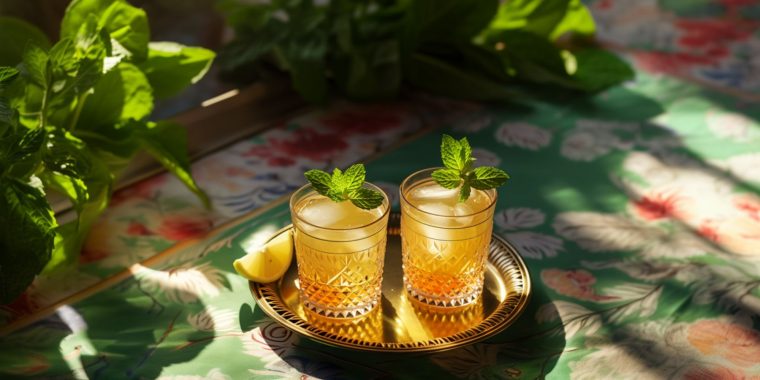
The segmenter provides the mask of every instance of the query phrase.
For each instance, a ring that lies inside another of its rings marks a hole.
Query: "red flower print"
[[[30,314],[35,311],[39,308],[29,295],[31,289],[27,289],[26,291],[17,297],[14,301],[10,303],[5,305],[1,305],[2,310],[10,313],[13,319],[26,315]]]
[[[137,198],[142,199],[148,199],[154,196],[157,189],[161,187],[167,178],[167,174],[159,174],[161,175],[156,175],[131,185],[114,193],[110,202],[110,206],[116,206],[128,200]]]
[[[697,233],[701,236],[713,242],[717,242],[719,238],[718,232],[714,222],[709,220],[698,226]]]
[[[672,217],[678,215],[678,205],[682,198],[674,194],[655,193],[651,195],[645,195],[633,203],[633,208],[636,215],[647,221],[653,221]]]
[[[210,230],[212,226],[212,221],[204,217],[176,215],[165,218],[158,230],[158,234],[169,240],[176,241],[180,241],[201,236]]]
[[[750,218],[756,221],[760,222],[760,201],[757,197],[751,196],[741,196],[734,198],[733,202],[736,208],[745,214]]]
[[[691,345],[704,355],[721,357],[740,367],[750,367],[758,363],[760,356],[760,333],[751,329],[736,324],[713,320],[702,320],[689,326],[687,339]]]
[[[126,230],[127,235],[136,236],[145,236],[154,234],[143,224],[138,222],[131,222],[127,228],[127,232]]]
[[[617,299],[617,297],[605,296],[599,295],[595,293],[593,286],[596,281],[595,277],[587,271],[583,270],[572,270],[566,271],[558,269],[546,269],[541,272],[541,278],[544,283],[558,293],[564,295],[583,300],[600,301],[605,301]]]
[[[715,366],[705,367],[697,366],[695,367],[691,367],[682,372],[682,379],[687,380],[756,380],[760,379],[760,376],[754,376],[748,377],[744,374],[728,368],[720,366]]]
[[[290,136],[286,138],[280,138],[272,137],[268,139],[266,146],[257,146],[253,147],[243,154],[244,157],[258,157],[266,159],[270,165],[279,166],[291,165],[295,162],[293,157],[302,157],[317,161],[322,161],[331,159],[348,147],[348,145],[340,134],[336,133],[321,133],[311,129],[301,129],[296,131]]]
[[[102,250],[84,246],[79,257],[79,262],[82,264],[98,261],[108,256],[107,252]]]
[[[350,134],[372,134],[397,128],[402,125],[403,118],[397,114],[398,109],[390,106],[375,106],[362,108],[339,111],[325,115],[321,118],[321,122],[331,130],[335,132]]]

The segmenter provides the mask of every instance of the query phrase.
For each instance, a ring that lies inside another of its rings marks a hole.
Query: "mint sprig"
[[[377,207],[382,204],[384,197],[380,192],[362,187],[365,181],[366,171],[363,164],[354,164],[344,172],[337,168],[334,169],[332,175],[324,171],[316,169],[307,171],[304,175],[314,189],[318,193],[327,197],[336,202],[351,201],[351,203],[360,208],[369,210]]]
[[[444,188],[451,189],[460,188],[459,201],[464,202],[470,197],[471,189],[486,190],[495,188],[504,184],[509,177],[507,173],[500,169],[487,166],[472,168],[475,158],[472,157],[472,149],[466,138],[457,140],[445,133],[442,137],[441,150],[441,158],[445,168],[435,170],[431,175],[435,182]]]

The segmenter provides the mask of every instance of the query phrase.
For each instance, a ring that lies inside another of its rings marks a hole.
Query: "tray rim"
[[[332,347],[370,352],[403,353],[437,352],[454,349],[484,340],[497,334],[513,324],[525,310],[530,300],[532,293],[532,283],[529,271],[522,257],[513,245],[500,236],[492,233],[492,240],[496,240],[507,248],[507,256],[514,261],[514,266],[520,273],[523,279],[522,291],[516,299],[509,297],[500,303],[494,311],[484,320],[469,329],[451,336],[410,343],[384,343],[372,342],[354,343],[354,339],[338,336],[313,326],[293,312],[287,306],[269,303],[268,298],[278,298],[276,289],[282,280],[270,283],[260,283],[249,280],[249,287],[255,301],[265,314],[284,327],[305,337],[314,340]],[[292,223],[273,233],[267,242],[284,232],[293,228]],[[498,267],[493,261],[489,250],[488,262]],[[482,331],[472,331],[482,326]],[[400,214],[394,211],[390,214]]]

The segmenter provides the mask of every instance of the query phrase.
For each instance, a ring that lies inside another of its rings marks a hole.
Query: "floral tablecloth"
[[[591,3],[604,43],[623,47],[640,71],[636,80],[588,99],[577,98],[560,103],[494,107],[424,98],[402,103],[371,106],[341,103],[303,115],[195,163],[194,172],[215,202],[214,213],[207,212],[170,176],[160,175],[119,192],[106,216],[89,239],[79,271],[55,278],[40,278],[24,296],[1,311],[5,328],[21,321],[38,321],[0,338],[0,377],[220,379],[257,378],[574,378],[682,378],[703,379],[760,378],[760,108],[758,76],[760,4],[736,0],[691,2],[688,7],[677,1],[595,1]],[[252,300],[247,282],[235,274],[230,262],[289,222],[286,195],[302,183],[303,169],[339,166],[370,158],[367,177],[394,196],[403,177],[418,169],[436,165],[440,132],[469,137],[479,164],[501,166],[513,179],[499,191],[494,231],[517,246],[533,276],[534,294],[524,315],[508,330],[484,342],[438,354],[400,355],[365,354],[332,348],[299,337],[264,316]],[[45,319],[37,318],[49,306],[56,312]],[[59,303],[72,294],[76,302]]]

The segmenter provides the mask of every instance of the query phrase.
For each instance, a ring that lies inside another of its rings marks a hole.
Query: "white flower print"
[[[190,263],[185,263],[164,271],[148,268],[138,264],[133,265],[135,276],[144,291],[165,296],[169,301],[182,303],[197,302],[200,297],[214,297],[220,294],[220,290],[224,285],[225,281],[224,274],[209,263],[205,263],[195,266]]]
[[[478,166],[498,166],[501,162],[501,158],[496,154],[488,150],[480,148],[472,148],[472,155],[476,160]]]
[[[517,250],[524,257],[535,259],[540,259],[544,257],[555,257],[563,248],[563,243],[561,239],[551,236],[545,234],[528,231],[520,231],[522,232],[504,233],[505,237]]]
[[[760,125],[748,117],[739,113],[711,110],[707,112],[706,121],[708,128],[717,136],[721,138],[737,142],[745,142],[751,139],[753,132],[760,129]]]
[[[187,318],[188,323],[198,331],[217,332],[238,331],[238,318],[237,313],[232,310],[224,309],[219,309],[212,306],[206,306],[203,310],[195,314],[189,314]]]
[[[633,139],[625,140],[615,133],[625,132],[630,133],[638,131],[639,127],[637,123],[623,123],[611,121],[581,119],[576,122],[576,126],[565,135],[561,145],[560,152],[563,156],[569,159],[579,161],[591,161],[608,153],[615,149],[630,149],[633,145]]]
[[[281,356],[285,356],[292,350],[294,345],[298,342],[298,337],[290,330],[274,322],[271,322],[260,327],[257,327],[241,336],[241,341],[243,345],[243,351],[247,354],[258,358],[267,363],[275,363],[282,361]]]
[[[218,368],[213,368],[205,375],[175,375],[161,376],[156,379],[160,380],[228,380],[231,378],[225,374]]]
[[[569,366],[571,370],[570,378],[574,380],[594,380],[604,378],[613,378],[623,380],[658,380],[662,378],[657,369],[649,366],[639,358],[624,347],[617,345],[609,344],[598,347],[598,350],[584,357],[580,361],[571,362]]]
[[[459,132],[474,133],[484,129],[491,125],[492,119],[490,115],[486,114],[476,114],[475,116],[463,121],[459,122],[453,129]]]
[[[514,230],[539,226],[545,222],[545,215],[541,210],[528,208],[510,208],[497,213],[494,218],[496,225],[506,230]]]
[[[559,252],[563,250],[563,244],[562,240],[552,236],[537,232],[529,231],[525,231],[522,229],[536,227],[544,223],[545,219],[544,213],[541,210],[528,208],[510,208],[499,212],[494,217],[494,221],[497,227],[503,230],[502,234],[517,250],[524,257],[534,259],[541,259],[545,257],[555,257]]]
[[[557,215],[553,224],[555,231],[562,237],[573,241],[584,249],[595,252],[639,251],[646,257],[687,257],[700,255],[715,251],[711,246],[686,228],[675,225],[670,228],[664,228],[659,225],[652,225],[623,215],[588,212],[566,212]]]
[[[726,170],[738,179],[748,182],[760,184],[760,153],[751,153],[747,154],[737,155],[724,160],[710,160],[711,164]]]
[[[495,136],[498,141],[508,146],[516,146],[534,151],[547,146],[551,142],[552,136],[551,132],[528,123],[520,122],[508,122],[501,125],[496,131]]]

